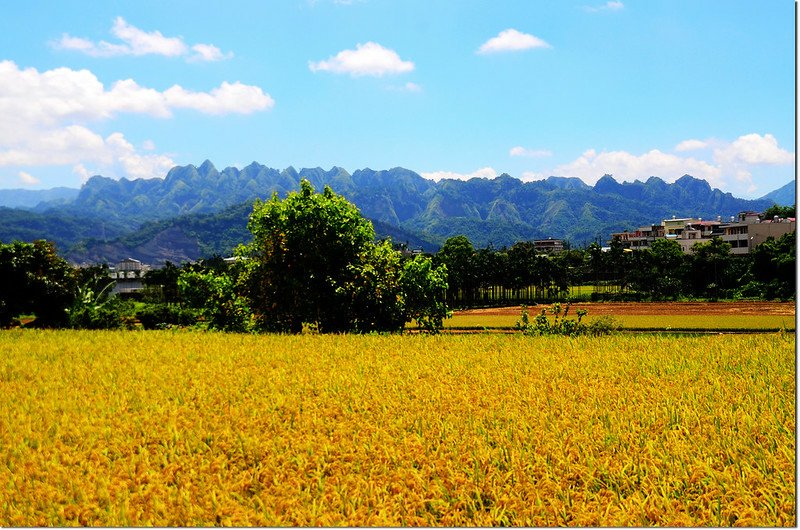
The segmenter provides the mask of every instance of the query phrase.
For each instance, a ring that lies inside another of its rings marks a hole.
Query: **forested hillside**
[[[772,199],[746,200],[737,198],[687,174],[672,184],[653,176],[644,181],[620,183],[607,174],[591,187],[576,178],[551,177],[543,181],[524,182],[504,174],[495,179],[447,180],[433,182],[406,168],[377,171],[367,168],[350,173],[339,167],[277,170],[254,162],[240,170],[232,166],[219,171],[209,160],[200,165],[176,166],[162,179],[116,180],[99,176],[90,178],[72,202],[40,203],[34,215],[11,209],[0,209],[0,240],[44,238],[53,240],[75,261],[115,260],[119,256],[132,256],[149,262],[199,257],[211,253],[228,254],[246,233],[246,218],[253,200],[298,189],[301,178],[308,179],[318,190],[327,185],[358,206],[364,216],[375,221],[377,232],[414,247],[433,250],[448,237],[465,234],[476,246],[510,246],[516,241],[550,237],[569,240],[575,246],[608,239],[610,232],[631,229],[675,216],[727,219],[743,210],[761,211],[773,204]]]

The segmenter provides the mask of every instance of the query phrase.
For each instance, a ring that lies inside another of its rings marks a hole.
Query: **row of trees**
[[[708,298],[736,298],[789,299],[795,296],[796,245],[795,234],[791,233],[777,239],[770,238],[747,255],[735,256],[730,253],[730,245],[717,238],[707,243],[698,243],[687,256],[677,242],[664,239],[655,240],[649,249],[626,251],[619,242],[614,242],[607,252],[595,243],[584,249],[571,249],[555,255],[538,254],[531,242],[520,242],[507,249],[475,248],[465,236],[449,238],[434,257],[434,263],[445,265],[449,272],[448,304],[465,306],[494,303],[567,299],[573,286],[591,285],[595,287],[595,299],[675,299],[683,297]]]
[[[466,236],[451,237],[432,258],[419,255],[408,259],[386,242],[375,242],[372,224],[361,216],[356,207],[327,188],[318,194],[307,180],[302,182],[300,190],[282,200],[277,196],[254,205],[248,226],[254,240],[236,250],[237,260],[232,265],[219,258],[180,267],[168,263],[164,268],[150,271],[145,278],[147,304],[135,306],[110,295],[111,281],[107,265],[74,269],[46,242],[0,244],[0,327],[10,326],[19,315],[35,315],[37,326],[99,328],[120,326],[137,319],[149,328],[162,324],[190,325],[199,321],[211,328],[234,331],[298,332],[309,326],[321,332],[399,331],[411,320],[430,332],[440,329],[449,307],[566,299],[572,286],[593,285],[595,298],[674,299],[681,297],[789,299],[795,297],[796,246],[794,233],[766,241],[746,256],[731,256],[729,245],[718,239],[695,246],[691,254],[685,256],[676,242],[660,238],[648,249],[629,252],[616,241],[606,253],[597,244],[552,255],[539,255],[531,242],[519,242],[507,249],[475,248]]]
[[[265,331],[298,333],[307,325],[321,332],[348,332],[399,331],[411,320],[427,331],[438,331],[448,313],[444,298],[447,287],[447,268],[422,255],[407,260],[387,242],[376,243],[372,224],[361,216],[357,208],[327,187],[319,194],[305,179],[300,190],[281,200],[276,194],[268,201],[255,203],[248,226],[254,237],[250,244],[237,248],[237,261],[229,266],[219,259],[179,268],[170,264],[145,276],[151,301],[156,289],[161,303],[139,309],[135,316],[147,326],[158,322],[184,324],[199,318],[210,328],[232,331]],[[0,272],[5,281],[0,286],[0,326],[8,326],[20,314],[35,314],[37,323],[44,326],[109,327],[122,324],[125,306],[108,297],[108,268],[72,269],[47,242],[0,244]]]

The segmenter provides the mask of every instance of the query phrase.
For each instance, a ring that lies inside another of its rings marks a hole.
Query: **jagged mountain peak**
[[[545,182],[553,187],[563,189],[590,189],[590,186],[585,183],[582,179],[575,177],[550,176],[543,181]]]
[[[206,159],[197,169],[202,174],[207,174],[211,172],[212,171],[216,171],[216,169],[214,165],[210,160]]]
[[[442,241],[453,235],[467,235],[478,248],[491,241],[497,245],[513,244],[517,240],[552,237],[570,239],[576,246],[603,234],[644,225],[677,215],[711,218],[720,215],[726,218],[744,210],[761,210],[771,205],[772,201],[746,201],[712,189],[706,181],[687,175],[670,184],[654,176],[645,181],[617,182],[612,175],[605,175],[592,187],[573,177],[551,177],[544,180],[524,182],[505,173],[493,179],[445,180],[433,182],[406,168],[396,167],[387,170],[359,169],[350,174],[341,167],[295,169],[292,165],[281,171],[253,162],[241,170],[229,166],[219,174],[208,159],[198,167],[191,164],[172,168],[165,179],[116,180],[95,175],[86,183],[74,201],[55,206],[53,211],[109,223],[113,222],[132,230],[145,221],[157,221],[187,214],[214,214],[226,208],[277,193],[280,197],[298,189],[301,175],[309,179],[318,190],[327,185],[356,205],[365,216]],[[12,227],[0,218],[0,240]],[[49,237],[45,232],[37,237]]]

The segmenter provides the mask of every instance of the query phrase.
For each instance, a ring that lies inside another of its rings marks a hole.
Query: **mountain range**
[[[367,168],[350,173],[339,167],[276,170],[255,162],[241,169],[228,167],[219,172],[209,160],[200,165],[175,166],[163,179],[112,179],[95,175],[73,194],[61,190],[36,202],[29,195],[22,204],[9,190],[0,191],[0,204],[17,208],[0,207],[0,240],[45,238],[55,241],[60,252],[76,263],[112,262],[128,256],[153,264],[167,260],[178,262],[215,254],[229,254],[236,244],[248,241],[247,220],[254,198],[268,198],[274,192],[282,196],[299,188],[299,180],[306,177],[318,190],[327,185],[357,205],[364,216],[372,220],[379,237],[391,236],[394,241],[433,252],[447,237],[464,234],[477,246],[508,246],[517,241],[551,237],[568,240],[575,246],[608,239],[611,232],[659,222],[673,216],[727,219],[743,210],[762,211],[784,197],[788,185],[758,200],[739,199],[687,174],[671,184],[656,177],[621,184],[608,174],[591,187],[578,178],[554,177],[527,183],[504,174],[494,179],[448,180],[433,182],[404,167],[378,171]]]

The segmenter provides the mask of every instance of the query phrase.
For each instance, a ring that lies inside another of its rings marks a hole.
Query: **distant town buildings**
[[[776,238],[796,230],[796,218],[775,218],[762,220],[757,212],[741,212],[737,219],[732,217],[727,222],[718,217],[717,220],[704,220],[700,218],[676,218],[664,220],[660,224],[641,227],[632,232],[625,231],[611,234],[612,241],[616,240],[622,243],[623,248],[633,250],[649,248],[656,239],[666,239],[675,240],[681,247],[684,253],[689,254],[695,244],[710,242],[712,238],[718,237],[731,245],[731,253],[737,255],[746,254],[770,237]]]

